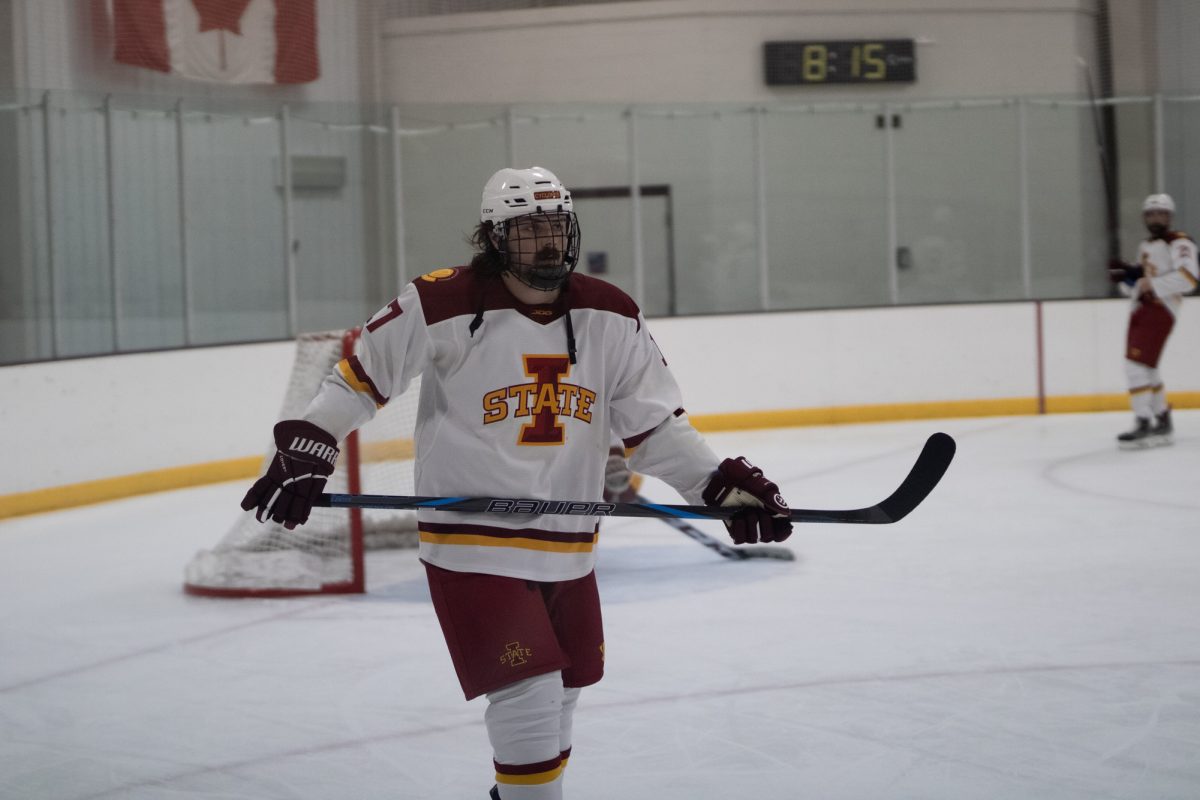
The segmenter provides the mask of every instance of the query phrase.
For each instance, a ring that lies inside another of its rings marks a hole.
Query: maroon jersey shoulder
[[[420,299],[427,326],[454,317],[474,313],[477,300],[476,275],[469,267],[454,267],[434,270],[418,277],[412,281]]]
[[[636,320],[640,312],[636,302],[626,293],[611,283],[582,274],[573,274],[570,280],[568,295],[570,309],[594,309],[619,314]]]
[[[1166,237],[1168,242],[1173,242],[1181,240],[1194,241],[1193,237],[1186,233],[1181,231],[1170,231]]]
[[[412,281],[420,297],[426,324],[431,325],[461,316],[473,316],[481,310],[486,312],[502,309],[513,309],[541,324],[548,324],[560,318],[566,309],[592,309],[611,312],[637,320],[640,312],[636,304],[625,292],[612,284],[584,275],[572,275],[565,297],[566,303],[559,302],[536,306],[525,305],[512,296],[499,279],[481,277],[468,266],[435,270]]]

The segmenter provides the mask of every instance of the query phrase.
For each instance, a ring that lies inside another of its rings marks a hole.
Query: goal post
[[[184,589],[187,594],[216,597],[269,597],[364,592],[366,583],[365,552],[373,549],[417,547],[416,512],[314,508],[307,523],[289,531],[276,522],[258,523],[254,511],[238,512],[232,526],[212,549],[199,551],[185,567]],[[401,396],[390,400],[369,423],[346,437],[335,469],[327,482],[326,491],[352,493],[413,493],[414,438],[419,379]],[[358,328],[347,331],[306,334],[297,339],[295,356],[279,419],[299,418],[337,362],[352,354],[360,332]],[[275,450],[273,441],[268,443],[263,469]]]

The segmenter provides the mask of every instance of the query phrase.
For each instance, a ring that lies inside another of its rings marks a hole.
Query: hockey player
[[[629,449],[632,469],[662,478],[691,503],[745,506],[728,525],[734,542],[783,541],[791,532],[787,506],[774,484],[743,458],[719,460],[687,419],[677,386],[634,301],[612,285],[573,272],[579,257],[580,231],[570,193],[549,169],[502,169],[486,181],[474,241],[477,251],[468,267],[438,269],[416,279],[366,323],[354,356],[340,361],[300,419],[282,420],[274,429],[277,453],[241,505],[290,528],[304,523],[336,460],[338,443],[422,374],[416,437],[415,492],[428,496],[489,496],[601,501],[612,433]],[[573,713],[581,688],[601,680],[605,649],[594,569],[598,519],[573,516],[488,516],[424,510],[418,513],[419,547],[434,607],[466,699],[487,695],[485,725],[493,748],[494,798],[536,800],[562,798],[562,772],[571,751]]]
[[[1171,196],[1164,194],[1151,194],[1143,203],[1143,220],[1150,235],[1139,245],[1138,264],[1111,261],[1109,268],[1110,279],[1126,287],[1131,297],[1131,310],[1127,336],[1125,370],[1135,422],[1134,429],[1117,436],[1121,449],[1136,449],[1169,443],[1173,430],[1170,409],[1158,367],[1161,354],[1181,307],[1183,295],[1194,291],[1200,279],[1196,243],[1187,234],[1170,229],[1175,206]]]

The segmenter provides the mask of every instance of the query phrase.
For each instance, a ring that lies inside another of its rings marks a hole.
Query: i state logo
[[[522,355],[525,374],[530,377],[531,381],[504,387],[487,392],[482,399],[484,425],[493,424],[509,418],[530,418],[530,422],[523,425],[516,441],[520,445],[547,446],[562,445],[565,440],[564,419],[571,418],[590,424],[592,420],[592,408],[597,398],[595,391],[562,380],[570,375],[571,364],[567,354]]]

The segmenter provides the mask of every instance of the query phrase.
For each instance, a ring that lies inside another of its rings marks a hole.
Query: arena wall
[[[698,426],[705,431],[909,419],[1114,410],[1127,408],[1122,359],[1127,300],[933,306],[653,319],[649,324],[682,387],[687,409]],[[294,345],[282,342],[43,362],[0,368],[0,430],[5,431],[5,458],[0,461],[0,518],[147,492],[253,476],[268,445],[290,369]],[[1200,407],[1200,366],[1186,343],[1200,340],[1200,313],[1188,299],[1161,366],[1172,401],[1177,407]]]

